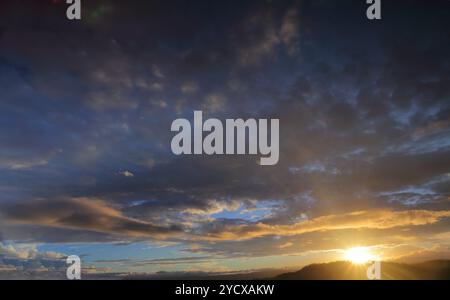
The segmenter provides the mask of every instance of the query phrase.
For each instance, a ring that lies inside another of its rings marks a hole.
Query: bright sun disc
[[[377,260],[377,257],[371,253],[370,254],[370,249],[366,247],[356,247],[346,250],[345,255],[345,259],[355,264],[363,264],[368,262],[371,261]]]

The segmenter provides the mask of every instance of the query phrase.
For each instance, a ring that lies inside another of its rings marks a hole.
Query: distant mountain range
[[[337,261],[335,262],[308,265],[297,271],[285,273],[281,270],[264,270],[245,273],[232,273],[224,274],[202,273],[189,272],[185,273],[162,273],[151,275],[142,275],[126,276],[125,279],[186,279],[209,280],[245,280],[254,279],[283,280],[367,280],[367,269],[370,264],[366,264],[356,265],[350,262],[344,261]],[[386,280],[450,280],[450,260],[435,260],[421,263],[415,263],[381,262],[381,279]]]
[[[122,273],[84,273],[82,279],[95,280],[99,279],[106,280],[153,280],[157,279],[161,280],[253,280],[363,280],[367,279],[367,269],[370,264],[356,265],[350,262],[341,261],[327,263],[313,264],[304,267],[298,271],[289,272],[285,269],[271,269],[243,272],[213,273],[215,272],[160,272],[152,274]],[[421,263],[413,263],[381,262],[381,279],[386,280],[450,280],[450,260],[435,260]],[[22,271],[22,272],[3,270],[0,269],[0,279],[47,279],[66,280],[65,270],[59,270],[44,272],[38,272]]]
[[[362,280],[367,279],[367,269],[369,264],[356,265],[345,261],[339,261],[335,262],[309,265],[296,272],[285,273],[272,278],[278,280]],[[420,263],[412,264],[389,262],[381,262],[381,279],[386,280],[450,280],[450,260],[437,260]]]

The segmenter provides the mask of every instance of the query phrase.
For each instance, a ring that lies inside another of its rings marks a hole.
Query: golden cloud
[[[270,235],[289,236],[318,231],[323,231],[349,229],[384,229],[403,226],[412,226],[432,224],[444,218],[450,217],[450,211],[411,210],[407,211],[374,210],[376,211],[360,211],[343,214],[324,216],[290,225],[273,225],[262,223],[231,225],[226,225],[219,230],[205,233],[201,239],[212,240],[245,240]]]

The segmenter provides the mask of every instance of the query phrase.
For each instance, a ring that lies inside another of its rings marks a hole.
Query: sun
[[[355,264],[364,264],[370,261],[378,260],[378,257],[370,252],[370,248],[366,247],[355,247],[346,250],[344,256],[345,259]]]

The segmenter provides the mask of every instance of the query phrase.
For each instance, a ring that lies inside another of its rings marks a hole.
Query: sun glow
[[[355,247],[346,250],[344,256],[345,259],[355,264],[362,264],[366,263],[370,261],[379,260],[378,257],[370,252],[370,248],[366,247]]]

